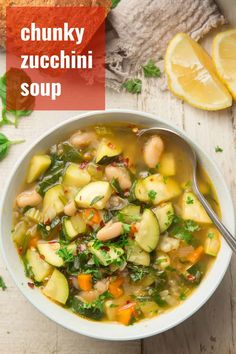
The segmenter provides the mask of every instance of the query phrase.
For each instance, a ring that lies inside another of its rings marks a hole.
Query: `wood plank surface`
[[[39,313],[21,294],[11,279],[1,258],[0,259],[0,273],[5,280],[8,287],[5,292],[0,292],[0,354],[124,354],[197,354],[201,353],[212,354],[236,354],[236,257],[233,256],[230,266],[221,284],[209,301],[193,316],[177,327],[164,333],[141,341],[119,342],[110,343],[105,341],[95,340],[71,332],[54,323]],[[151,79],[144,81],[142,94],[138,96],[122,93],[107,92],[106,103],[106,108],[125,108],[141,110],[152,113],[183,129],[211,155],[222,171],[229,186],[236,206],[236,186],[235,182],[236,164],[236,104],[233,108],[220,112],[204,112],[193,108],[176,99],[167,92],[161,92],[158,87],[158,80]],[[34,140],[46,130],[79,112],[57,112],[34,112],[32,116],[22,119],[18,131],[5,126],[3,130],[10,137],[26,138],[26,143],[11,149],[9,156],[0,165],[0,189],[3,190],[7,177],[15,162]],[[236,0],[221,0],[220,4],[230,20],[236,24]],[[0,52],[0,76],[5,72],[5,59],[4,54]],[[214,148],[218,145],[224,149],[223,153],[216,153]],[[210,49],[211,36],[204,43]]]

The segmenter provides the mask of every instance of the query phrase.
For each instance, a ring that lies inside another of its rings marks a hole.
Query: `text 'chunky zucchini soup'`
[[[26,180],[23,190],[16,198],[14,209],[14,228],[12,236],[24,265],[26,274],[31,279],[28,284],[31,288],[39,287],[45,296],[66,308],[83,317],[99,321],[116,321],[127,326],[142,319],[158,315],[184,301],[201,281],[220,248],[220,235],[191,189],[191,167],[187,156],[180,146],[164,137],[155,135],[141,138],[137,136],[139,128],[134,126],[113,125],[115,126],[97,126],[76,132],[65,141],[53,146],[47,153],[33,156],[29,164]],[[219,213],[219,208],[213,188],[204,172],[200,170],[198,178],[200,189],[216,212]]]

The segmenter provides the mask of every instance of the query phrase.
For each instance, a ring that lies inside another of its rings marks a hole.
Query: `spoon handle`
[[[196,187],[195,185],[195,192],[198,198],[206,211],[208,215],[211,219],[228,244],[235,253],[236,253],[236,239],[230,232],[223,224],[220,220],[207,201]]]

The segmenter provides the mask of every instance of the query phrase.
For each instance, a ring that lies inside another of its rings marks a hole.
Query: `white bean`
[[[104,242],[117,237],[121,235],[123,231],[123,226],[121,222],[118,222],[112,223],[112,221],[110,222],[108,222],[103,228],[98,231],[97,235],[97,239]]]
[[[23,208],[27,206],[31,206],[32,207],[36,206],[42,202],[42,197],[35,191],[37,190],[30,190],[20,193],[16,198],[16,202],[18,206],[18,207]]]
[[[75,215],[77,210],[74,200],[72,200],[68,202],[64,207],[64,213],[69,216],[73,216]]]
[[[178,239],[172,238],[174,237],[163,236],[160,241],[158,247],[161,251],[166,252],[166,253],[171,251],[174,250],[178,249],[180,244],[180,240]]]
[[[79,131],[77,132],[71,136],[69,140],[72,145],[77,148],[81,148],[89,145],[97,140],[96,134],[93,132],[83,132]]]
[[[162,139],[158,136],[153,136],[145,143],[144,148],[143,154],[144,160],[146,164],[149,168],[155,168],[158,163],[159,163],[161,156],[162,153],[164,149],[164,144]]]
[[[105,174],[108,181],[111,181],[113,178],[118,180],[118,182],[122,190],[130,189],[132,184],[130,176],[128,172],[125,168],[121,167],[114,166],[108,165],[105,169]]]

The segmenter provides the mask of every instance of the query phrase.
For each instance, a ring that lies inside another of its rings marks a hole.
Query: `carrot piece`
[[[118,309],[117,314],[117,321],[123,323],[121,324],[127,325],[131,324],[132,320],[137,316],[135,309],[135,303],[130,303],[128,304],[127,304]]]
[[[121,286],[123,282],[123,278],[121,277],[117,277],[117,279],[111,282],[110,281],[109,288],[108,286],[109,291],[113,297],[114,298],[118,298],[123,295],[123,291],[121,287]]]
[[[85,209],[83,212],[86,223],[90,225],[96,224],[100,224],[101,220],[101,217],[99,213],[96,209],[92,208],[87,208],[89,209]]]
[[[90,291],[92,288],[92,278],[91,274],[79,274],[77,278],[78,282],[78,284],[81,290],[86,291]]]
[[[135,234],[138,230],[135,224],[131,224],[130,232],[131,234]]]
[[[193,264],[197,263],[203,254],[204,253],[204,249],[203,246],[200,246],[196,248],[192,253],[188,255],[187,260]]]
[[[36,248],[38,240],[40,239],[38,238],[40,237],[36,236],[32,238],[31,237],[28,244],[28,248],[32,248],[30,247],[35,248]]]

